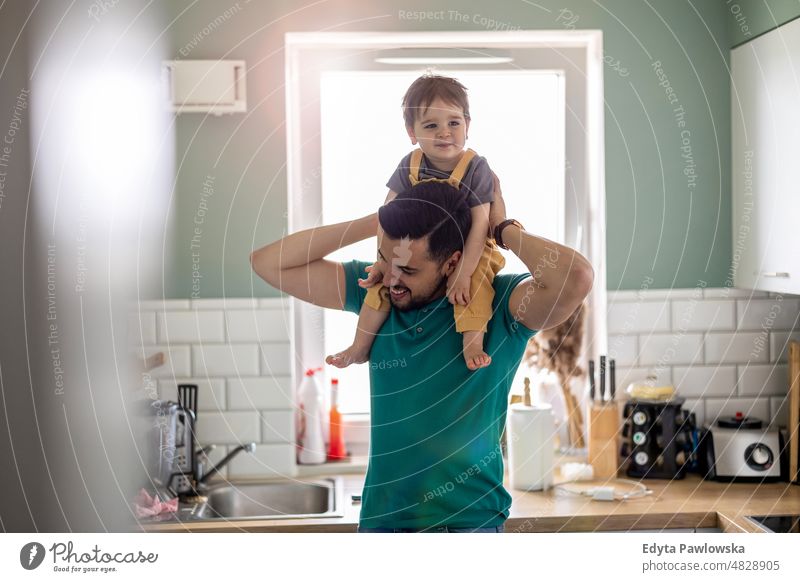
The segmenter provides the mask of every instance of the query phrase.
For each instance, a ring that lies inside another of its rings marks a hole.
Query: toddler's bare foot
[[[352,364],[359,364],[368,361],[369,357],[369,349],[352,345],[344,351],[326,357],[326,363],[334,366],[338,368],[345,368]]]
[[[463,332],[463,355],[468,369],[475,370],[488,366],[491,362],[491,357],[483,351],[483,339],[484,333],[480,332]]]

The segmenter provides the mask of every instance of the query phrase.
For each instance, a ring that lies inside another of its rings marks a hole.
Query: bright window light
[[[564,164],[565,122],[563,76],[559,71],[443,71],[437,73],[457,77],[469,89],[471,121],[467,146],[484,156],[500,179],[509,216],[519,219],[529,231],[559,242],[564,242]],[[349,220],[374,212],[383,202],[388,191],[385,184],[401,158],[413,148],[405,131],[400,104],[406,89],[420,73],[416,71],[345,71],[323,73],[321,80],[322,204],[322,224],[329,224]],[[339,406],[343,413],[369,412],[368,365],[356,365],[340,371],[326,366],[327,383],[332,376],[340,379]],[[325,354],[334,353],[350,346],[358,320],[350,313],[324,310]],[[340,261],[355,259],[373,261],[376,254],[376,242],[374,238],[337,251],[331,258]],[[522,262],[509,252],[505,252],[507,273],[528,272]]]

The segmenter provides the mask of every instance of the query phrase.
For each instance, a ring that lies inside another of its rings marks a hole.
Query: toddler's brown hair
[[[430,105],[438,97],[447,103],[460,107],[463,111],[465,119],[470,119],[467,89],[457,80],[453,78],[439,75],[427,74],[416,79],[408,89],[403,98],[402,105],[404,119],[406,126],[413,127],[415,121]]]

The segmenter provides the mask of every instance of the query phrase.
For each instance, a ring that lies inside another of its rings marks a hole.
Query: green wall
[[[728,58],[730,14],[724,0],[692,2],[670,0],[540,1],[536,3],[510,0],[487,3],[483,0],[450,1],[436,0],[333,0],[305,7],[296,1],[222,3],[209,1],[171,0],[174,19],[170,31],[175,57],[246,59],[248,67],[249,114],[208,119],[196,114],[177,117],[177,178],[172,206],[177,216],[176,248],[166,293],[171,297],[191,296],[193,267],[199,267],[199,297],[276,296],[277,292],[251,275],[247,258],[250,249],[279,238],[286,228],[283,34],[289,31],[385,31],[485,29],[480,17],[490,18],[506,27],[529,29],[589,28],[603,30],[606,57],[605,94],[608,289],[692,287],[702,280],[709,286],[724,286],[731,257],[729,151],[730,143]],[[207,175],[213,176],[213,196],[205,195],[207,209],[193,263],[191,241]],[[445,10],[444,19],[421,22],[401,17],[400,11]],[[469,16],[467,24],[448,17],[450,9]],[[659,77],[652,63],[659,61],[667,81]],[[669,104],[666,84],[673,90],[677,102]],[[685,113],[680,121],[674,111],[680,105]],[[692,160],[681,157],[684,144]]]
[[[796,0],[722,0],[728,13],[728,28],[731,47],[737,46],[800,16],[800,1]]]

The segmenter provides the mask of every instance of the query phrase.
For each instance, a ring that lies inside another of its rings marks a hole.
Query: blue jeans
[[[446,526],[440,526],[428,528],[422,530],[410,528],[384,528],[380,527],[372,528],[366,528],[359,526],[357,532],[360,533],[448,533],[504,533],[504,525],[498,526],[469,528]]]

